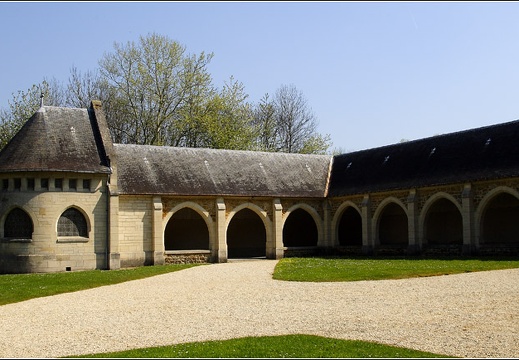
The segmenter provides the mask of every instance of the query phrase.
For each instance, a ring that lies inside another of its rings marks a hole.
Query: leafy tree
[[[329,134],[324,135],[320,134],[315,134],[311,136],[304,140],[303,145],[300,149],[298,153],[309,154],[326,154],[331,143],[331,138]]]
[[[141,36],[139,43],[129,42],[125,45],[114,43],[115,53],[105,54],[99,63],[101,67],[101,74],[107,82],[109,99],[113,113],[106,116],[116,138],[123,142],[138,144],[171,145],[178,143],[182,135],[176,122],[179,121],[178,111],[184,104],[194,88],[205,86],[210,86],[211,78],[207,70],[207,66],[214,54],[187,55],[185,47],[177,42],[171,40],[167,37],[156,34],[152,34],[145,37]],[[124,119],[123,124],[115,120],[114,115],[119,119]]]
[[[254,140],[256,136],[253,125],[253,116],[251,106],[246,100],[248,96],[245,92],[243,84],[237,81],[231,76],[230,80],[226,82],[221,92],[215,95],[210,104],[210,110],[206,119],[207,123],[208,137],[206,146],[212,148],[249,150],[253,148]]]

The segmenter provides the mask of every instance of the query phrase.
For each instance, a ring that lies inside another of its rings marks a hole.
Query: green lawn
[[[279,280],[321,282],[376,280],[436,276],[442,275],[515,268],[519,268],[519,259],[442,259],[392,258],[317,258],[283,258],[277,264],[272,278]]]
[[[76,357],[109,358],[236,358],[433,358],[437,357],[444,358],[449,357],[443,355],[363,341],[335,339],[311,335],[294,334],[294,335],[254,337],[247,337],[221,341],[215,341],[188,343],[176,345],[98,354],[90,354]]]

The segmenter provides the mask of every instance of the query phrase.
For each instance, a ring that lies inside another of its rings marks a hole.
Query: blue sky
[[[250,101],[256,103],[266,93],[273,94],[282,85],[294,85],[306,98],[319,123],[318,132],[331,135],[333,147],[348,152],[398,143],[403,139],[411,140],[519,119],[519,2],[403,2],[0,2],[0,107],[6,107],[14,92],[25,91],[45,78],[66,82],[73,66],[84,72],[95,69],[104,53],[113,51],[113,44],[139,40],[139,36],[155,32],[185,45],[189,53],[214,52],[214,57],[208,67],[216,86],[221,87],[230,76],[243,83]]]

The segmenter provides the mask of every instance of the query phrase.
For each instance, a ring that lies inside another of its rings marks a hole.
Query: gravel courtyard
[[[277,260],[250,260],[196,267],[155,277],[0,306],[0,356],[4,358],[49,358],[206,340],[227,339],[236,337],[303,333],[345,339],[367,340],[448,355],[470,358],[511,358],[519,356],[519,269],[491,271],[415,279],[326,283],[290,282],[271,280]]]

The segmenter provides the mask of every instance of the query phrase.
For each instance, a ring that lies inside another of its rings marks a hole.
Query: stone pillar
[[[273,199],[272,208],[272,234],[271,234],[269,243],[267,242],[266,257],[270,259],[280,259],[284,257],[283,234],[283,221],[282,206],[279,198],[275,198],[277,199]]]
[[[227,257],[226,228],[226,206],[223,198],[217,198],[216,201],[216,246],[214,247],[212,256],[214,262],[223,263],[227,262]]]
[[[473,192],[470,184],[465,184],[464,188],[461,195],[462,199],[462,211],[463,233],[463,242],[462,255],[470,255],[474,253],[476,249],[475,233],[474,228],[474,213]]]
[[[361,204],[362,218],[362,239],[363,237],[362,253],[368,255],[374,252],[375,243],[374,234],[374,230],[372,229],[371,206],[370,195],[365,195]]]
[[[323,221],[322,225],[323,229],[323,234],[322,243],[318,244],[319,247],[323,249],[325,253],[332,253],[334,249],[337,245],[336,232],[332,230],[332,224],[331,208],[329,200],[323,200]]]
[[[109,184],[107,193],[108,201],[108,210],[107,245],[108,269],[112,270],[115,269],[120,269],[120,261],[119,238],[119,196],[116,185],[115,187]]]
[[[160,196],[154,196],[153,199],[152,227],[152,240],[153,262],[154,265],[161,265],[165,264],[164,248],[164,244],[163,213],[163,207],[162,202]]]
[[[411,189],[407,198],[408,222],[408,245],[407,254],[416,254],[420,252],[421,248],[421,242],[418,236],[418,196],[415,189]]]

